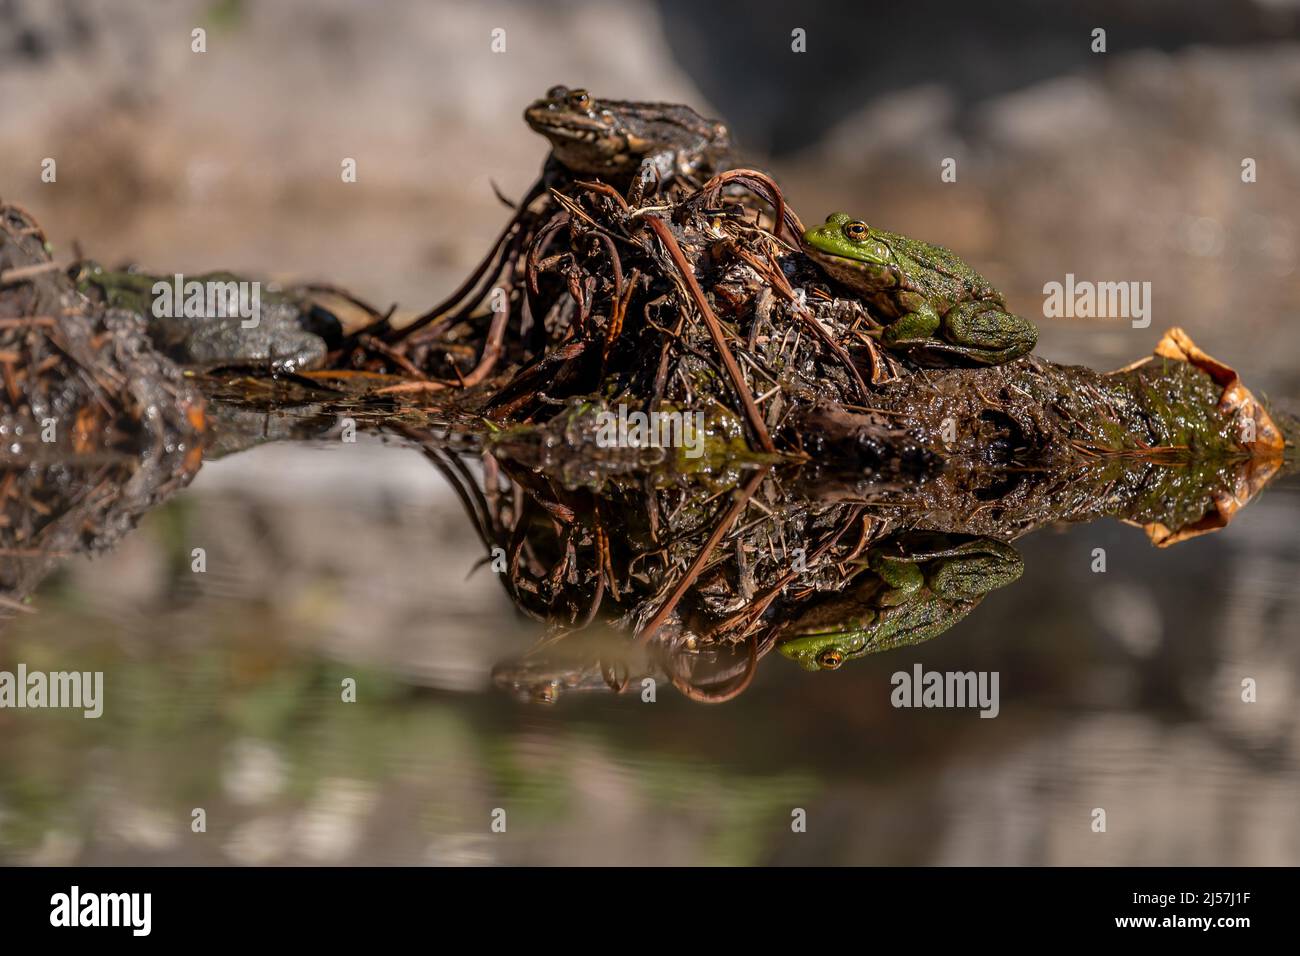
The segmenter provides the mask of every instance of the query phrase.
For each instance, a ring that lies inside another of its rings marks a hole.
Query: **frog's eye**
[[[852,242],[861,242],[866,240],[870,233],[869,227],[863,221],[853,221],[843,225],[842,230],[843,235]]]
[[[590,108],[592,103],[592,99],[586,90],[579,89],[571,92],[568,97],[568,101],[573,107],[584,110]]]
[[[839,651],[832,649],[828,649],[821,652],[817,658],[817,663],[822,669],[833,670],[841,666],[843,660],[843,656]]]

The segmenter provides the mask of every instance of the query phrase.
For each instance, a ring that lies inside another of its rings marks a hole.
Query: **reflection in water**
[[[1115,518],[1143,526],[1152,542],[1167,545],[1221,526],[1275,474],[1280,460],[1242,457],[1185,461],[1103,459],[1052,469],[948,469],[912,482],[840,474],[831,469],[742,467],[732,461],[701,474],[623,472],[617,463],[601,465],[599,478],[576,486],[530,454],[522,462],[512,457],[512,439],[496,440],[473,468],[443,447],[443,438],[403,429],[455,488],[484,547],[484,556],[519,609],[545,626],[547,635],[526,655],[495,668],[496,683],[520,697],[549,702],[577,690],[641,691],[645,678],[667,679],[689,697],[712,701],[729,700],[751,683],[757,663],[774,649],[810,670],[835,669],[848,660],[938,637],[975,608],[987,593],[1017,580],[1022,560],[1007,541],[1053,524]],[[633,638],[586,640],[579,635],[606,620]]]
[[[1299,741],[1286,685],[1300,676],[1300,657],[1273,622],[1295,613],[1299,562],[1294,479],[1268,492],[1227,532],[1154,553],[1138,533],[1109,522],[1023,538],[1026,573],[938,641],[864,659],[828,675],[809,675],[776,658],[724,713],[660,695],[658,704],[581,694],[553,708],[517,707],[508,696],[476,693],[495,656],[518,653],[534,636],[511,625],[490,570],[463,578],[478,556],[468,524],[410,451],[363,442],[354,449],[263,448],[204,469],[194,487],[158,510],[106,561],[75,561],[39,594],[39,610],[6,631],[3,661],[105,669],[110,703],[99,722],[6,711],[0,768],[0,857],[12,862],[623,863],[782,862],[1295,863],[1300,853],[1293,803]],[[932,669],[1001,669],[1003,705],[999,719],[889,708],[889,675],[919,662]],[[209,547],[209,573],[174,576],[159,556],[186,557],[194,540]],[[1240,677],[1253,674],[1271,687],[1256,708],[1241,705]],[[485,825],[492,806],[510,807],[510,837],[495,840]],[[356,677],[364,694],[358,708],[338,704],[338,681]],[[806,807],[815,825],[798,839],[789,834],[789,807]],[[1099,804],[1109,809],[1110,836],[1091,834],[1086,812]],[[202,840],[188,831],[193,806],[209,809],[209,832]],[[1109,552],[1108,575],[1088,571],[1092,548]],[[1100,590],[1128,610],[1116,619],[1092,597]],[[292,491],[263,483],[274,472],[292,478]],[[1232,834],[1221,841],[1188,838],[1206,831]],[[573,640],[601,640],[595,624]]]
[[[548,703],[581,690],[640,694],[648,684],[666,681],[695,701],[729,701],[750,686],[762,661],[774,650],[807,670],[833,670],[854,659],[931,640],[965,618],[994,590],[1015,585],[1024,565],[1012,541],[1042,527],[1109,517],[1140,525],[1162,546],[1221,526],[1276,473],[1280,460],[1238,457],[1179,461],[1102,459],[1051,469],[943,468],[916,479],[867,477],[813,464],[773,467],[727,458],[695,472],[630,468],[620,461],[594,461],[581,485],[570,482],[511,435],[488,438],[486,450],[475,436],[385,419],[372,413],[360,426],[417,447],[454,491],[481,546],[480,573],[500,582],[518,610],[542,626],[534,647],[498,661],[491,673],[498,687],[521,699]],[[10,472],[6,594],[13,605],[59,560],[75,552],[102,550],[110,539],[87,528],[121,529],[189,476],[180,458],[167,466],[97,465],[93,482],[76,462],[62,463],[55,483],[48,469],[15,465]],[[219,398],[209,407],[210,447],[218,454],[277,439],[337,438],[340,418],[358,414],[348,403],[314,394],[296,404],[268,403],[255,386],[241,403],[229,403],[231,384],[207,383]],[[183,440],[161,445],[184,451]]]
[[[959,629],[968,639],[925,645],[927,667],[1003,668],[1005,702],[999,720],[966,722],[949,712],[918,725],[888,708],[889,675],[918,659],[883,653],[822,677],[772,663],[780,684],[756,681],[749,649],[766,657],[797,610],[855,594],[887,556],[935,554],[933,534],[902,528],[919,492],[814,472],[744,471],[706,483],[611,481],[604,495],[566,488],[501,458],[448,452],[430,437],[421,450],[457,479],[474,518],[423,519],[410,503],[429,493],[412,451],[359,445],[350,471],[337,471],[342,450],[306,452],[295,498],[243,499],[264,469],[284,471],[270,446],[212,465],[250,467],[170,506],[120,548],[156,544],[184,569],[193,540],[209,546],[210,571],[141,590],[99,561],[44,590],[39,613],[12,630],[5,663],[65,660],[50,649],[72,648],[78,666],[108,670],[113,705],[99,722],[3,716],[28,745],[8,750],[0,790],[5,858],[24,861],[347,862],[468,863],[517,862],[1294,862],[1300,855],[1289,814],[1296,742],[1290,708],[1244,711],[1236,696],[1241,673],[1299,674],[1293,649],[1227,645],[1210,657],[1185,642],[1194,632],[1171,621],[1076,657],[1094,638],[1065,630],[1078,616],[1078,585],[1057,572],[1065,538],[1029,534],[1016,543],[1027,564],[1016,599],[970,615]],[[676,682],[685,693],[711,700],[750,686],[734,703],[746,740],[669,707],[648,723],[633,700],[502,710],[508,699],[421,691],[418,685],[477,687],[456,674],[490,669],[496,654],[495,683],[535,699],[623,687],[634,697],[645,675]],[[1279,527],[1277,540],[1226,564],[1237,574],[1202,589],[1221,600],[1225,635],[1269,633],[1242,615],[1276,616],[1294,601],[1294,527],[1279,508],[1253,529]],[[674,586],[655,569],[689,567],[748,483],[749,501],[655,638],[632,644],[628,633],[653,616]],[[1123,501],[1076,503],[1074,517],[1111,512],[1149,524],[1154,472]],[[512,625],[490,598],[504,583],[549,633],[533,654],[520,654],[536,636]],[[1177,595],[1196,588],[1176,556],[1232,532],[1172,548],[1149,585],[1177,579]],[[519,562],[521,586],[484,566],[465,583],[463,573],[489,554],[480,533]],[[779,560],[804,546],[807,584],[752,611],[792,568]],[[606,546],[618,572],[590,623],[596,556]],[[1205,724],[1166,725],[1161,687],[1196,688],[1181,719]],[[1103,803],[1111,814],[1111,839],[1092,842],[1077,815]],[[1222,826],[1236,820],[1230,847],[1187,841],[1186,826]],[[494,842],[482,824],[487,807],[510,806],[512,840]],[[804,843],[788,839],[789,806],[808,807],[819,825]],[[1078,545],[1070,563],[1085,571],[1096,540],[1120,563],[1125,547],[1107,536]],[[214,822],[211,842],[189,839],[189,811],[202,804]],[[364,711],[339,706],[337,689],[344,676],[364,687]],[[334,497],[311,509],[315,471],[327,472]],[[1037,619],[1032,638],[1006,649],[1007,635],[1025,633],[1024,615]],[[554,585],[545,561],[573,554]],[[358,494],[377,485],[376,505],[358,512]],[[73,795],[97,792],[87,819]],[[930,578],[937,557],[907,562]],[[528,514],[527,536],[517,542],[515,515]],[[744,579],[751,595],[739,601],[728,587]],[[1046,697],[1025,696],[1031,673]],[[1216,479],[1234,487],[1238,474],[1227,468]],[[710,638],[725,623],[730,641]]]

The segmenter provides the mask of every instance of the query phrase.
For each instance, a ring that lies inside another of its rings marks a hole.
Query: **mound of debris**
[[[45,235],[34,219],[17,205],[0,203],[0,604],[6,612],[23,608],[21,600],[57,560],[73,552],[106,550],[135,523],[139,515],[188,482],[200,467],[206,423],[204,402],[177,367],[155,350],[145,332],[144,319],[135,313],[96,306],[81,296],[61,267],[52,260]]]

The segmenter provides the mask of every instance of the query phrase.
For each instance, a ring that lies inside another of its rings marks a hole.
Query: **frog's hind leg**
[[[1037,329],[1031,322],[985,301],[976,300],[959,304],[945,314],[942,319],[943,338],[959,348],[966,357],[989,364],[1000,364],[1028,353],[1035,347],[1037,339]]]
[[[993,539],[978,539],[971,543],[969,553],[938,559],[930,569],[929,581],[933,590],[948,598],[976,598],[1007,585],[1020,578],[1024,569],[1023,561],[1014,547]]]

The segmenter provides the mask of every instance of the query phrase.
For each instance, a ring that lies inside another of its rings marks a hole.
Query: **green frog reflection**
[[[852,587],[810,607],[796,619],[776,648],[780,653],[812,671],[838,668],[845,662],[872,653],[922,642],[944,632],[978,605],[985,595],[1020,578],[1024,562],[1011,546],[991,538],[930,534],[901,535],[869,551],[867,564],[870,575]]]

